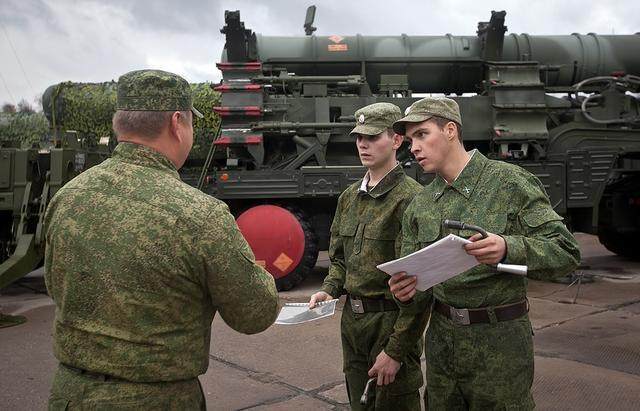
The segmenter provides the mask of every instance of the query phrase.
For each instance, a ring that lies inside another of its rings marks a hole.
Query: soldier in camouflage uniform
[[[343,366],[352,409],[420,409],[419,389],[423,382],[420,368],[421,336],[426,324],[417,313],[398,309],[387,286],[388,276],[376,268],[376,265],[396,258],[400,250],[400,223],[405,209],[413,197],[423,187],[405,174],[402,167],[396,160],[396,152],[402,143],[402,137],[394,133],[390,126],[402,116],[399,107],[389,103],[375,103],[355,112],[357,124],[351,133],[357,137],[356,144],[362,163],[369,169],[363,179],[347,188],[339,198],[336,212],[331,228],[331,237],[329,254],[331,262],[329,272],[320,291],[311,297],[310,304],[347,294],[347,300],[341,320],[341,330],[343,353]],[[367,407],[362,407],[359,402],[368,379],[377,376],[377,386],[371,395]]]
[[[532,334],[526,298],[527,277],[497,272],[493,265],[500,262],[527,265],[529,278],[544,279],[561,276],[575,269],[580,259],[577,243],[551,206],[541,183],[536,177],[518,166],[488,159],[476,150],[465,152],[460,133],[461,119],[457,103],[450,99],[425,98],[414,103],[403,118],[394,124],[394,130],[407,136],[412,142],[412,153],[425,171],[437,173],[434,181],[418,194],[406,210],[403,221],[402,255],[409,254],[442,238],[452,232],[442,227],[443,219],[453,219],[482,227],[490,233],[487,238],[469,231],[454,232],[473,241],[464,248],[481,264],[423,293],[415,291],[415,278],[399,272],[390,279],[391,290],[397,299],[409,306],[420,306],[426,311],[424,295],[434,296],[433,314],[426,335],[425,348],[427,363],[426,407],[430,410],[534,409],[534,403],[530,391],[534,372]]]
[[[166,409],[193,410],[206,408],[198,378],[208,367],[211,323],[216,311],[235,330],[248,334],[260,332],[272,324],[278,312],[278,298],[273,278],[255,262],[254,257],[225,204],[182,182],[177,171],[184,163],[192,144],[192,102],[188,82],[176,75],[154,69],[126,73],[119,80],[116,112],[113,123],[119,142],[111,158],[83,173],[64,186],[53,198],[46,214],[45,278],[48,290],[57,305],[54,326],[54,353],[60,364],[54,378],[49,404],[51,410],[80,409]]]

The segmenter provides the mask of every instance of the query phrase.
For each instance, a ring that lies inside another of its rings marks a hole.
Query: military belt
[[[82,369],[65,364],[60,364],[70,371],[77,374],[89,377],[90,378],[102,381],[128,381],[123,379],[115,377],[105,374],[94,372]]]
[[[396,303],[392,300],[384,299],[385,298],[376,299],[356,296],[349,294],[348,297],[348,301],[354,313],[380,312],[391,311],[395,311],[399,309]]]
[[[493,318],[497,321],[507,321],[516,319],[526,314],[529,310],[527,299],[516,303],[492,307],[488,307],[472,309],[456,308],[440,301],[436,300],[434,306],[435,311],[443,315],[456,324],[461,325],[467,325],[479,323],[491,323]]]

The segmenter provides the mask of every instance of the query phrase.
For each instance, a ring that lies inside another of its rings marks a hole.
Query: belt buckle
[[[350,296],[349,299],[351,307],[353,312],[361,314],[365,312],[364,309],[363,304],[361,299]]]
[[[452,321],[456,324],[461,325],[470,325],[469,310],[467,309],[459,309],[454,307],[450,307],[450,317]]]

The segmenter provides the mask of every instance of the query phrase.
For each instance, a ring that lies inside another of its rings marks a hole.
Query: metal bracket
[[[305,163],[308,159],[317,154],[322,152],[323,146],[317,141],[314,143],[309,142],[298,136],[294,136],[292,139],[295,143],[305,148],[301,153],[299,153],[295,160],[288,164],[284,169],[296,169]],[[318,164],[321,165],[326,165],[326,161],[325,164]]]
[[[45,180],[40,198],[39,208],[38,213],[38,222],[36,228],[35,243],[37,247],[44,243],[44,220],[46,209],[48,205],[49,201],[50,182],[50,171],[46,171]]]
[[[25,227],[30,216],[29,207],[31,191],[32,182],[28,181],[25,186],[21,208],[20,218],[19,222],[18,227],[14,235],[14,238],[17,243],[21,235],[25,234]]]

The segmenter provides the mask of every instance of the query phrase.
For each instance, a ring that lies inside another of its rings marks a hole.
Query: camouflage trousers
[[[427,363],[425,401],[426,408],[431,411],[436,410],[532,410],[535,406],[531,393],[534,371],[532,329],[527,315],[515,320],[485,324],[457,325],[439,313],[433,311],[430,324],[426,332],[425,349]]]
[[[174,410],[206,410],[205,399],[198,378],[173,382],[139,383],[113,379],[103,380],[94,376],[88,376],[72,370],[60,364],[54,377],[48,407],[49,411],[76,410]]]
[[[369,400],[366,406],[360,405],[360,399],[363,393],[366,383],[369,378],[368,371],[374,364],[377,356],[384,348],[393,329],[399,311],[376,312],[359,314],[354,312],[346,304],[341,319],[341,334],[343,353],[343,369],[345,376],[350,403],[352,410],[420,410],[420,399],[419,390],[423,383],[420,359],[422,352],[422,341],[418,341],[414,349],[407,357],[397,374],[394,382],[386,386],[376,386],[370,391]]]

